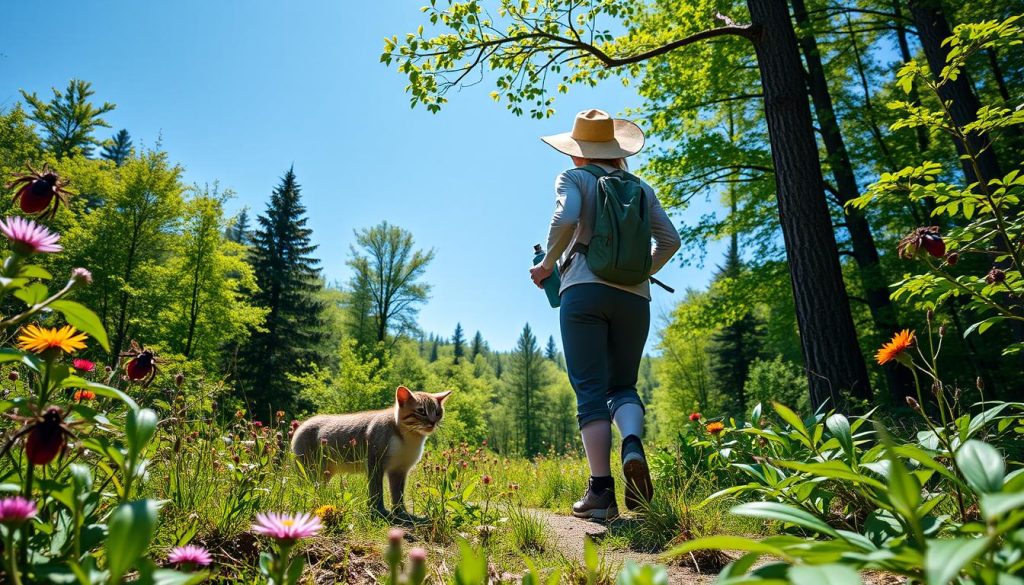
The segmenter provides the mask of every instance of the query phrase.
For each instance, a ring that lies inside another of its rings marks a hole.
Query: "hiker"
[[[552,274],[560,259],[560,327],[568,376],[577,398],[577,418],[591,475],[585,495],[572,506],[576,517],[609,520],[618,515],[610,461],[612,420],[622,435],[621,458],[626,485],[625,504],[631,510],[642,508],[653,497],[653,487],[641,439],[645,411],[636,388],[639,367],[650,327],[650,276],[664,266],[681,245],[679,235],[650,186],[628,172],[626,158],[639,152],[645,143],[642,130],[631,121],[611,118],[605,111],[593,109],[577,114],[572,131],[542,138],[544,142],[571,158],[575,167],[560,174],[555,181],[556,205],[550,224],[544,260],[529,271],[537,287]]]

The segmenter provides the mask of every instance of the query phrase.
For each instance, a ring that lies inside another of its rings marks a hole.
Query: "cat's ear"
[[[403,386],[398,386],[396,390],[396,400],[399,406],[404,406],[407,402],[413,398],[412,393],[407,387]]]
[[[441,393],[433,394],[433,396],[438,402],[442,404],[451,394],[453,390],[449,390]]]

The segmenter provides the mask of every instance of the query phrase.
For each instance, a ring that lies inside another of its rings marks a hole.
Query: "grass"
[[[252,581],[263,542],[251,535],[249,527],[256,511],[310,512],[323,507],[325,531],[302,545],[311,573],[328,579],[366,581],[386,570],[380,556],[391,524],[370,514],[364,474],[343,475],[326,482],[313,481],[293,462],[283,438],[286,428],[259,429],[240,419],[222,430],[204,423],[160,433],[143,495],[167,502],[163,509],[153,557],[159,561],[171,547],[191,542],[211,548],[218,568],[211,582]],[[431,566],[444,573],[456,563],[458,540],[464,539],[484,548],[496,574],[521,575],[526,554],[544,571],[559,570],[564,580],[585,583],[587,575],[575,559],[566,559],[554,544],[539,509],[564,514],[584,491],[589,473],[585,460],[579,454],[551,455],[530,460],[500,456],[482,447],[460,445],[443,448],[433,444],[408,480],[407,503],[411,513],[426,517],[427,522],[408,528],[409,540],[427,549]],[[716,489],[711,478],[696,478],[680,488],[670,487],[679,481],[656,481],[656,497],[644,515],[630,522],[613,524],[601,547],[658,552],[683,539],[727,530],[749,534],[756,529],[726,514],[725,504],[717,503],[694,512],[691,506]],[[172,433],[184,434],[188,440],[171,440]]]

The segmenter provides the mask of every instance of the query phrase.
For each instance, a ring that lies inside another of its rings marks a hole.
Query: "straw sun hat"
[[[621,119],[613,119],[607,112],[596,109],[590,109],[577,114],[572,131],[540,138],[546,143],[558,151],[571,156],[593,159],[611,159],[624,158],[635,154],[642,149],[645,139],[642,130],[633,122]]]

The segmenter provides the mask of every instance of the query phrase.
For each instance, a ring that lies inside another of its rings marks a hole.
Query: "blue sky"
[[[595,89],[574,88],[555,103],[559,115],[543,122],[516,117],[488,97],[492,80],[448,96],[451,102],[437,116],[409,106],[402,76],[378,62],[384,37],[416,30],[424,0],[390,0],[383,2],[234,0],[158,2],[118,1],[12,2],[4,9],[9,21],[37,25],[7,27],[0,41],[0,108],[19,102],[19,88],[49,96],[51,86],[63,87],[73,76],[93,82],[97,100],[117,103],[103,136],[126,127],[138,145],[152,146],[159,139],[190,182],[219,183],[238,192],[231,210],[247,206],[259,214],[284,170],[294,163],[325,274],[330,281],[345,281],[353,230],[386,220],[413,232],[418,245],[437,252],[426,278],[433,286],[431,299],[419,314],[422,328],[449,336],[459,321],[471,336],[478,329],[495,349],[510,349],[527,321],[543,343],[551,333],[558,339],[557,314],[527,278],[533,244],[543,241],[553,204],[552,181],[570,162],[539,141],[538,136],[568,130],[577,111],[595,106],[615,113],[639,104],[636,95],[613,80]],[[707,268],[667,266],[661,278],[679,289],[705,286],[722,248],[712,245]],[[655,290],[652,310],[656,318],[668,312],[681,296]],[[707,208],[688,210],[695,218]]]

